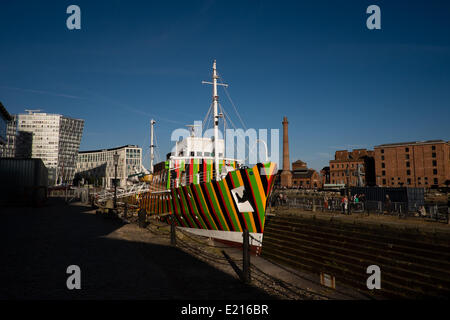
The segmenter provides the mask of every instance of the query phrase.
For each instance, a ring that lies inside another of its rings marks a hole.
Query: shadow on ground
[[[65,205],[62,199],[50,199],[46,207],[38,208],[0,208],[1,229],[0,236],[1,249],[0,258],[2,262],[0,268],[0,299],[274,299],[261,290],[241,283],[231,276],[210,266],[178,249],[169,246],[107,238],[106,236],[125,225],[121,222],[107,219],[86,212],[91,209],[87,207]],[[81,269],[81,290],[67,290],[66,281],[69,276],[65,271],[69,265],[78,265]]]

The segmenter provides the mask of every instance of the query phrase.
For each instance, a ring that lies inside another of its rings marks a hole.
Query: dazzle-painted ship
[[[212,105],[213,111],[214,136],[210,138],[195,135],[195,130],[191,130],[191,135],[177,142],[167,161],[159,163],[153,169],[153,140],[151,144],[151,174],[141,178],[149,184],[149,191],[140,195],[139,207],[145,210],[150,215],[157,215],[169,223],[173,222],[181,229],[196,234],[235,243],[243,243],[242,233],[246,228],[251,236],[251,245],[257,249],[261,249],[268,201],[274,182],[277,169],[275,163],[271,162],[257,164],[251,168],[243,166],[243,161],[238,159],[226,158],[224,140],[219,138],[218,132],[219,120],[222,116],[218,111],[218,101],[217,86],[223,84],[218,82],[215,60],[213,66],[212,82],[204,82],[212,85],[213,89]],[[154,120],[152,120],[152,136]]]

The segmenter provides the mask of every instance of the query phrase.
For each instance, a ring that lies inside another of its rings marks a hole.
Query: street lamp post
[[[351,205],[350,198],[351,193],[350,192],[350,171],[347,163],[346,173],[347,179],[347,189],[346,187],[347,201],[348,204],[347,209],[347,214],[350,215],[351,209],[350,210]]]
[[[119,155],[116,150],[114,156],[113,154],[113,158],[115,169],[114,187],[114,209],[117,209],[117,168],[119,159]]]

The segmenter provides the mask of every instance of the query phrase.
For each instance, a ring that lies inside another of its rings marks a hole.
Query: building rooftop
[[[315,171],[314,169],[307,169],[309,170],[293,171],[292,174],[293,174],[293,178],[311,178]]]
[[[18,115],[25,116],[23,115],[38,116],[57,116],[68,119],[75,120],[83,121],[84,123],[84,119],[79,118],[75,118],[67,116],[60,114],[55,113],[51,113],[39,112],[42,110],[33,110],[25,109],[26,113],[21,113]]]
[[[91,150],[83,151],[79,151],[79,154],[94,153],[99,152],[112,151],[121,149],[126,148],[140,148],[139,146],[135,145],[126,145],[122,146],[113,148],[105,149]]]
[[[12,117],[8,112],[1,102],[0,103],[0,113],[7,121],[11,121],[12,119]]]
[[[375,148],[384,147],[393,147],[397,146],[414,145],[430,144],[443,143],[449,143],[449,141],[439,140],[428,140],[426,141],[419,141],[405,142],[393,143],[383,144],[376,146],[375,147]]]

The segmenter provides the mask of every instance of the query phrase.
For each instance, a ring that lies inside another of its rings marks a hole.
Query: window
[[[434,184],[437,185],[438,185],[438,178],[434,178]]]
[[[410,185],[411,185],[411,180],[409,177],[407,180],[407,184]]]
[[[437,175],[437,169],[433,169],[433,174],[436,175]]]
[[[410,159],[410,155],[409,154],[405,154],[407,155],[405,156],[408,161]]]
[[[436,158],[436,153],[434,151],[432,154],[433,159],[434,158]]]
[[[381,153],[384,154],[384,149],[381,149]]]
[[[381,163],[381,167],[384,168],[385,168],[385,163],[383,163],[385,162]]]
[[[406,167],[410,167],[410,162],[408,160],[406,163]]]
[[[407,175],[411,175],[411,171],[409,169],[406,171]]]
[[[386,179],[381,180],[384,182],[382,182],[384,186],[386,183]]]
[[[202,152],[197,152],[197,156],[202,156]]]
[[[195,152],[191,151],[193,152],[190,152],[190,155],[193,156],[195,155]]]
[[[405,152],[409,152],[409,148],[405,148]]]
[[[437,161],[435,160],[433,160],[432,164],[433,166],[437,166]]]
[[[382,176],[385,176],[386,175],[386,171],[384,169],[382,172]]]
[[[386,160],[385,159],[384,155],[382,155],[381,158],[382,161]]]
[[[437,149],[436,148],[435,146],[432,146],[432,149],[433,151]]]
[[[331,168],[334,168],[334,165],[332,163]]]

